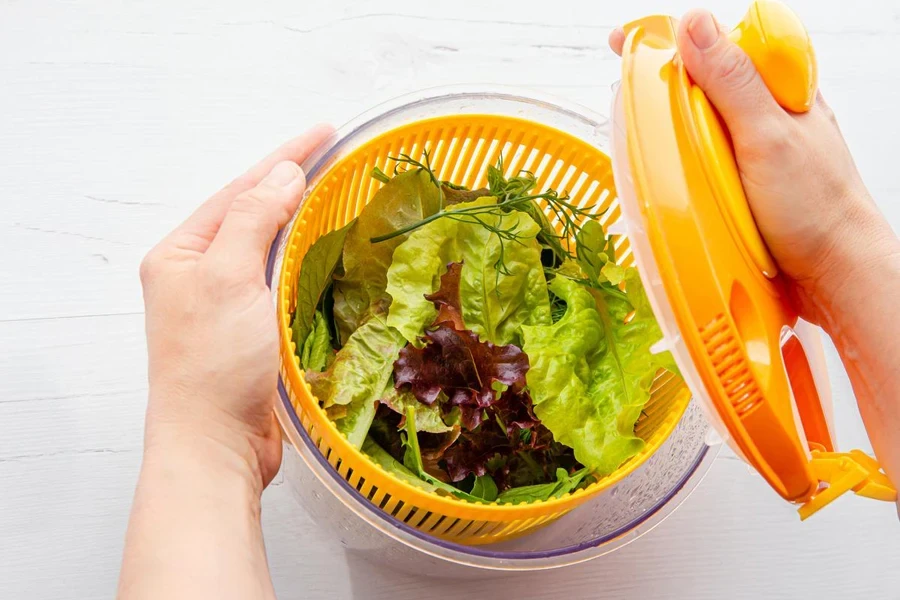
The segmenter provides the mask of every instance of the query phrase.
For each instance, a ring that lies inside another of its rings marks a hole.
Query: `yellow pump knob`
[[[809,35],[797,15],[785,5],[774,0],[755,0],[742,21],[729,33],[729,37],[748,54],[777,102],[786,109],[796,113],[807,112],[814,104],[817,91],[817,65],[815,55]]]

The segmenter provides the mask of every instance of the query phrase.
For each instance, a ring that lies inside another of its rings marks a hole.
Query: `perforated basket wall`
[[[538,175],[538,190],[550,188],[568,192],[575,204],[603,213],[600,221],[605,227],[619,217],[610,158],[601,151],[576,138],[551,127],[511,117],[490,115],[456,115],[418,121],[396,128],[369,141],[333,164],[310,192],[288,234],[277,290],[282,378],[301,425],[335,470],[383,511],[429,534],[462,543],[481,544],[509,539],[549,523],[628,475],[658,448],[675,427],[691,397],[681,380],[667,371],[659,373],[653,385],[651,398],[636,426],[636,434],[647,442],[644,450],[606,478],[562,498],[536,503],[513,505],[477,504],[454,498],[435,495],[394,478],[350,444],[327,417],[304,380],[290,335],[290,318],[296,302],[296,281],[303,255],[320,236],[342,226],[358,215],[382,185],[368,175],[374,167],[391,172],[389,157],[406,153],[416,158],[427,148],[438,177],[473,189],[486,185],[486,167],[496,163],[502,151],[507,175],[527,170]],[[621,236],[615,243],[626,265],[631,261],[628,240]]]

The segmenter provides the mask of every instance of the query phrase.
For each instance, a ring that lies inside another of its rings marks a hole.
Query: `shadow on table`
[[[640,575],[641,563],[633,560],[624,567],[619,560],[607,567],[602,558],[585,564],[567,568],[526,573],[492,572],[469,568],[464,571],[455,571],[452,575],[442,572],[441,565],[435,565],[421,575],[414,575],[399,571],[379,563],[376,558],[361,552],[347,550],[345,554],[349,573],[353,600],[390,600],[420,598],[438,599],[451,598],[483,598],[503,600],[507,598],[593,600],[602,597],[600,589],[610,589],[610,579],[624,583]]]

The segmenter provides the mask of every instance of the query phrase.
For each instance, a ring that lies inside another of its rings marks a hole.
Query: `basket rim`
[[[688,398],[675,402],[683,406],[660,426],[663,433],[640,454],[632,458],[612,473],[587,487],[557,498],[517,504],[475,503],[454,497],[438,495],[418,488],[396,478],[347,441],[317,403],[313,402],[312,412],[307,411],[318,427],[328,429],[328,442],[339,455],[352,454],[356,462],[361,462],[374,473],[381,475],[386,482],[377,485],[386,492],[431,508],[453,514],[466,513],[459,517],[492,521],[540,517],[569,510],[624,479],[648,459],[669,436],[679,421],[689,402],[690,392],[685,388],[683,392]],[[298,395],[302,392],[314,399],[299,367],[289,334],[288,291],[285,287],[287,276],[283,267],[274,273],[274,259],[268,266],[267,279],[271,286],[277,276],[278,284],[274,292],[277,299],[279,331],[281,335],[281,355],[283,367]],[[308,176],[312,179],[326,165],[325,174],[340,163],[329,164],[330,158],[353,135],[387,114],[416,104],[406,103],[387,111],[374,109],[375,116],[360,124],[352,122],[340,130],[309,158]],[[550,125],[509,115],[484,113],[488,116],[517,121],[550,129],[581,144],[586,144],[584,140]],[[301,211],[301,207],[291,224],[279,233],[273,245],[270,260],[274,258],[286,234],[288,240],[297,234],[301,220],[297,218]],[[467,93],[453,89],[447,94],[417,96],[417,103],[452,97],[483,97],[491,92]],[[506,88],[500,95],[506,100],[532,102],[536,99],[512,94]],[[408,122],[400,127],[436,120],[451,118],[451,114]],[[599,125],[597,121],[571,110],[565,110],[587,123]],[[392,134],[397,128],[392,128],[363,143],[365,145]],[[286,405],[293,414],[297,412],[287,397]],[[344,479],[329,463],[329,468],[336,477]],[[295,423],[282,423],[283,427],[296,427]],[[436,92],[438,88],[432,88],[425,93]],[[283,385],[283,375],[279,373],[279,381]],[[546,103],[555,108],[556,104]],[[317,447],[314,452],[321,454]]]

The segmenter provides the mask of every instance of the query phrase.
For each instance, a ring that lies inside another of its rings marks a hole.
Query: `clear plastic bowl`
[[[374,506],[331,467],[306,434],[280,380],[276,412],[285,433],[284,477],[297,499],[320,525],[330,531],[335,542],[387,565],[413,573],[422,573],[430,564],[441,563],[443,575],[452,575],[448,568],[495,570],[532,570],[576,564],[606,554],[635,540],[665,519],[698,485],[718,451],[717,436],[709,436],[709,424],[693,400],[676,429],[656,453],[629,476],[597,498],[538,531],[515,540],[487,546],[474,547],[452,543],[414,529]],[[396,99],[363,114],[341,128],[303,164],[311,189],[333,163],[359,145],[404,123],[449,114],[500,114],[538,121],[573,135],[611,155],[609,120],[585,108],[553,98],[497,87],[477,89],[450,87],[430,89]],[[273,243],[267,267],[267,279],[270,285],[279,272],[286,242],[283,231]]]

